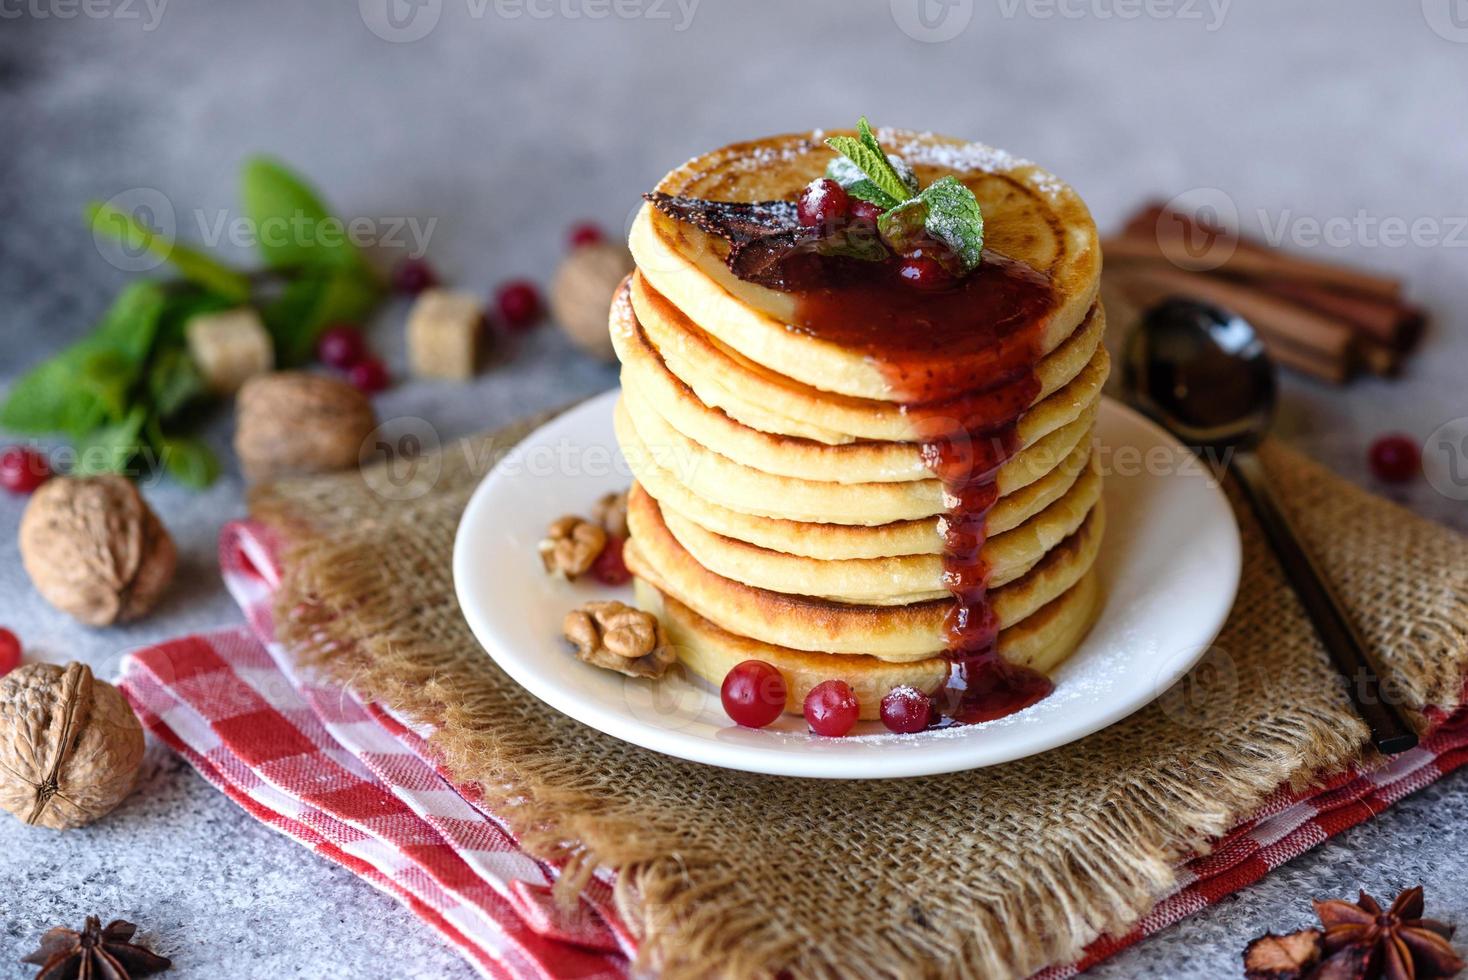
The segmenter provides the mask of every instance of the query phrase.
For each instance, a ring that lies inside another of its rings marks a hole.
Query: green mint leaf
[[[184,436],[165,436],[158,432],[154,440],[161,462],[168,473],[183,486],[196,490],[206,488],[216,480],[220,471],[220,463],[215,453],[199,438]]]
[[[928,234],[947,245],[959,259],[964,273],[972,271],[980,263],[984,239],[984,222],[980,206],[972,191],[952,176],[945,176],[924,189],[920,196],[928,202],[928,212],[925,225]]]
[[[160,236],[130,214],[109,204],[93,202],[86,211],[92,232],[105,234],[117,240],[131,251],[146,251],[172,263],[185,278],[211,291],[242,301],[249,297],[250,283],[246,276],[203,253]]]
[[[142,448],[141,434],[147,411],[141,406],[136,406],[125,418],[93,430],[76,441],[77,458],[73,473],[84,476],[108,473],[125,473],[129,464]]]
[[[331,323],[359,321],[367,316],[380,299],[381,285],[359,269],[348,269],[314,272],[290,282],[275,301],[262,308],[261,316],[273,339],[278,360],[286,367],[308,360],[319,336]]]
[[[983,217],[977,200],[968,188],[951,176],[945,176],[927,187],[916,197],[883,214],[878,221],[879,232],[895,252],[904,253],[920,246],[924,240],[936,240],[946,246],[948,254],[938,256],[939,261],[955,275],[964,275],[976,268],[981,260],[984,236]]]
[[[879,147],[874,150],[875,140],[869,144],[860,139],[846,136],[835,136],[827,139],[826,144],[847,158],[887,197],[899,203],[910,198],[913,193],[896,169]]]
[[[884,192],[851,160],[843,155],[832,158],[826,169],[824,176],[837,182],[849,195],[871,203],[885,210],[896,207],[899,201]]]
[[[150,366],[148,376],[148,392],[155,412],[160,419],[170,419],[191,402],[205,394],[206,386],[198,370],[185,348],[174,346],[160,352]]]
[[[345,235],[345,225],[330,213],[316,191],[299,176],[278,161],[257,156],[246,162],[241,175],[241,201],[245,216],[254,224],[260,252],[266,263],[273,267],[296,267],[367,268],[355,246]]]
[[[158,283],[140,280],[122,291],[90,335],[33,369],[12,385],[0,413],[0,428],[35,436],[59,431],[78,438],[103,422],[106,417],[121,417],[125,407],[125,388],[120,393],[108,382],[101,393],[109,403],[98,397],[96,371],[106,364],[95,364],[89,372],[87,364],[100,355],[120,359],[113,361],[128,378],[135,378],[137,367],[147,359],[156,342],[160,319],[165,307],[165,292]]]

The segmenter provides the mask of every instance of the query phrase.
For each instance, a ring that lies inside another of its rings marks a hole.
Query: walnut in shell
[[[51,664],[27,664],[0,680],[0,806],[26,823],[61,830],[84,826],[112,811],[133,789],[146,747],[141,725],[119,691],[110,684],[95,679],[86,664],[73,663],[65,667]]]
[[[594,601],[568,613],[563,622],[563,634],[577,649],[577,657],[586,663],[635,677],[660,678],[677,656],[662,625],[654,615],[616,601]]]
[[[255,376],[245,383],[237,399],[235,449],[246,476],[253,481],[337,471],[357,466],[364,442],[378,425],[370,399],[350,384],[333,378],[299,372],[278,372]]]
[[[86,478],[53,478],[35,492],[20,522],[19,545],[23,564],[40,594],[54,606],[89,625],[104,626],[141,617],[151,609],[171,581],[176,567],[176,550],[170,535],[131,482],[120,476],[108,475]]]

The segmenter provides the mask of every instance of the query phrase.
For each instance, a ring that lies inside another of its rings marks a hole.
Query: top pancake
[[[796,326],[796,296],[738,280],[725,266],[726,244],[687,224],[672,220],[645,205],[634,222],[629,242],[639,270],[652,287],[713,338],[741,356],[817,389],[855,397],[895,402],[905,400],[869,353],[809,335]],[[1034,356],[1046,355],[1074,333],[1090,309],[1098,289],[1101,259],[1095,226],[1083,202],[1068,186],[1033,164],[979,144],[901,130],[881,130],[877,135],[887,150],[906,159],[924,185],[950,174],[973,190],[985,214],[987,248],[1048,275],[1057,301],[1036,335]],[[822,144],[826,132],[780,136],[728,146],[688,162],[662,179],[657,191],[712,200],[751,201],[795,198],[804,185],[822,173],[834,154]]]

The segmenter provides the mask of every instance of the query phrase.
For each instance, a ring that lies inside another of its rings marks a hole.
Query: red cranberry
[[[0,485],[10,492],[23,495],[32,493],[48,480],[52,474],[48,461],[40,452],[30,447],[15,446],[7,449],[0,456]]]
[[[859,702],[849,685],[841,680],[827,680],[813,687],[804,700],[803,713],[812,731],[819,735],[837,737],[846,735],[855,725],[859,717]]]
[[[806,226],[833,226],[848,213],[849,199],[847,193],[836,181],[828,178],[818,178],[806,186],[797,201],[797,216],[800,223]]]
[[[1421,452],[1415,441],[1405,434],[1395,433],[1382,436],[1373,442],[1369,451],[1369,461],[1371,469],[1380,480],[1392,483],[1403,483],[1411,480],[1421,471]]]
[[[14,633],[8,629],[0,628],[0,677],[4,676],[16,668],[20,662],[22,651],[22,645]]]
[[[857,198],[851,198],[849,210],[852,218],[875,224],[884,212],[880,206],[874,203]]]
[[[624,555],[625,539],[617,535],[608,535],[606,544],[601,553],[594,562],[590,570],[593,576],[602,583],[611,586],[625,585],[633,577],[625,563]]]
[[[748,660],[738,664],[727,673],[721,685],[721,701],[726,712],[736,724],[751,728],[761,728],[770,724],[782,714],[786,704],[787,690],[784,678],[776,668],[765,662],[757,660]]]
[[[438,279],[432,267],[423,259],[410,259],[402,260],[394,269],[392,276],[392,286],[395,291],[409,295],[416,295],[438,284]]]
[[[390,376],[383,362],[377,357],[369,355],[364,357],[351,367],[348,372],[348,382],[366,394],[373,394],[384,390],[390,386]]]
[[[880,718],[891,732],[907,734],[920,732],[927,728],[932,715],[932,703],[928,696],[909,686],[901,686],[891,690],[882,700],[880,706]]]
[[[570,247],[577,248],[587,245],[596,244],[604,241],[605,236],[600,226],[592,222],[583,222],[575,225],[571,228],[568,236]]]
[[[952,284],[954,278],[940,263],[928,256],[917,255],[904,257],[898,266],[898,275],[906,283],[915,288],[926,290],[942,289]]]
[[[539,291],[534,284],[526,280],[513,280],[502,285],[495,294],[500,320],[508,327],[522,330],[532,326],[539,318],[543,309]]]
[[[360,362],[367,354],[366,344],[359,329],[351,324],[338,324],[323,332],[317,342],[317,356],[321,363],[340,370],[346,370]]]

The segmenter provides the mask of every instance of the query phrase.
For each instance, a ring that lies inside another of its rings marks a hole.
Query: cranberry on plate
[[[846,682],[839,680],[827,680],[813,687],[804,699],[803,710],[804,716],[812,731],[822,736],[839,737],[848,734],[855,725],[859,717],[859,702],[851,688]]]
[[[600,226],[592,222],[582,222],[572,226],[568,235],[569,244],[573,248],[578,248],[587,245],[596,244],[604,241],[605,236]]]
[[[3,677],[19,665],[22,652],[22,646],[18,638],[10,629],[0,628],[0,677]]]
[[[776,720],[783,712],[786,703],[787,689],[783,677],[775,667],[760,660],[748,660],[738,664],[727,673],[721,685],[721,701],[726,712],[732,720],[743,727],[762,728]]]
[[[886,727],[894,733],[910,734],[923,731],[928,727],[932,713],[932,702],[928,696],[909,686],[901,686],[891,690],[882,700],[880,706],[880,717]]]

